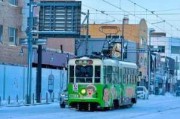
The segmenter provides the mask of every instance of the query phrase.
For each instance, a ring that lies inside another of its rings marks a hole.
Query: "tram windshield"
[[[77,65],[75,70],[76,82],[79,83],[92,83],[93,71],[93,66],[91,65],[81,66],[83,65]]]

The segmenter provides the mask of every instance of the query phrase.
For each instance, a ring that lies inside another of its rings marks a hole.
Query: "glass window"
[[[112,73],[112,66],[107,66],[107,73]]]
[[[119,80],[119,69],[120,68],[116,67],[115,75],[115,79],[116,83],[120,83]]]
[[[10,4],[14,5],[18,5],[18,0],[8,0]]]
[[[107,66],[107,73],[106,82],[107,84],[112,83],[112,68],[113,70],[112,66]]]
[[[75,72],[76,78],[76,82],[81,83],[92,83],[93,70],[93,66],[92,65],[80,66],[82,65],[77,65],[76,68]]]
[[[122,80],[122,69],[120,69],[119,81],[121,84]]]
[[[180,46],[171,46],[171,53],[174,54],[180,54]]]
[[[100,80],[101,68],[100,66],[95,66],[95,83],[100,83]]]
[[[123,78],[123,83],[126,83],[126,75],[124,73]]]
[[[165,46],[158,46],[159,52],[161,53],[165,53]]]
[[[106,84],[107,71],[106,66],[104,66],[104,83]]]
[[[70,66],[69,77],[70,77],[70,81],[68,82],[74,83],[74,66]]]
[[[175,69],[180,70],[180,62],[175,63],[176,67],[175,65]]]
[[[137,91],[143,91],[143,87],[137,87]]]
[[[17,43],[16,42],[16,38],[17,30],[15,28],[9,27],[8,31],[9,37],[9,42],[13,44]]]
[[[3,27],[4,26],[0,25],[0,42],[2,42],[3,32]]]

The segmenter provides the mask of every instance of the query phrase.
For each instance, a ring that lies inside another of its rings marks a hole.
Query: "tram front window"
[[[93,66],[78,66],[77,64],[75,72],[76,78],[76,82],[79,83],[92,83],[93,71]]]

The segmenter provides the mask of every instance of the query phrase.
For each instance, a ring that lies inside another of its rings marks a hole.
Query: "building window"
[[[161,53],[165,53],[165,46],[158,46],[159,52]]]
[[[8,0],[10,4],[14,5],[18,5],[18,0]]]
[[[179,54],[180,52],[180,46],[171,46],[171,53],[174,54]]]
[[[3,27],[4,26],[0,25],[0,42],[2,42],[3,32]]]
[[[16,42],[16,38],[17,34],[16,36],[17,32],[17,29],[10,27],[8,29],[9,39],[9,41],[11,44],[15,44]]]

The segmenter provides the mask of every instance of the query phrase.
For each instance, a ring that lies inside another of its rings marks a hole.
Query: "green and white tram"
[[[104,109],[118,108],[119,106],[128,105],[132,106],[136,101],[136,95],[135,91],[136,87],[137,67],[136,63],[131,63],[117,60],[115,59],[104,59],[98,58],[82,57],[80,58],[70,59],[68,63],[68,105],[71,107],[77,108],[79,110],[94,110],[99,108]]]

